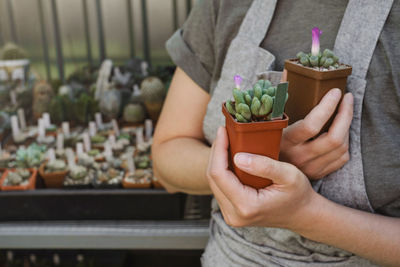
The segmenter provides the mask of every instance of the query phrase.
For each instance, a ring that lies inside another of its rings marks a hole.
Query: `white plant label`
[[[83,134],[83,139],[86,152],[89,152],[91,149],[91,145],[90,138],[88,133],[84,133],[86,134]]]
[[[144,128],[140,127],[136,129],[136,145],[137,147],[143,144],[144,140],[143,133],[143,129]]]
[[[79,143],[76,144],[76,152],[78,157],[82,155],[84,151],[83,150],[83,144],[79,142]]]
[[[50,162],[54,161],[56,159],[55,154],[55,152],[53,148],[52,148],[50,149],[49,149],[47,153],[47,157],[49,161]]]
[[[44,122],[44,126],[45,128],[49,128],[51,126],[51,122],[49,113],[43,113],[42,117]]]
[[[64,135],[61,133],[60,132],[57,136],[57,149],[58,151],[62,151],[64,148]]]
[[[114,147],[116,144],[116,139],[115,135],[110,135],[108,139],[109,141],[109,145],[110,143],[111,147]]]
[[[19,108],[21,109],[18,109],[17,114],[18,112],[18,117],[21,129],[23,129],[23,130],[27,128],[26,122],[25,113],[23,108]]]
[[[151,119],[146,119],[145,122],[145,132],[146,140],[150,140],[152,136],[153,128],[153,123]]]
[[[105,141],[104,148],[104,154],[106,158],[110,158],[114,155],[113,154],[110,143],[109,142],[108,140],[106,143]]]
[[[66,150],[66,154],[69,168],[73,168],[71,167],[75,166],[75,156],[73,150],[71,148],[67,148]]]
[[[70,135],[70,131],[69,122],[63,122],[62,125],[62,129],[65,136],[69,136]]]
[[[17,99],[16,92],[13,90],[10,91],[10,96],[11,102],[13,106],[17,105]]]
[[[18,124],[18,119],[16,115],[12,115],[14,116],[11,116],[11,121],[12,133],[13,137],[15,137],[19,135],[20,134],[20,130]]]
[[[101,113],[100,114],[99,112],[95,114],[95,118],[97,126],[100,128],[104,127],[103,126],[102,116]]]
[[[45,136],[45,123],[43,119],[41,117],[38,121],[38,134],[40,139],[43,139]]]
[[[118,135],[119,137],[120,133],[117,121],[114,119],[112,119],[112,123],[114,132],[117,137]]]
[[[95,136],[97,134],[96,123],[94,122],[89,122],[89,132],[90,136]]]
[[[134,162],[133,155],[130,155],[127,160],[128,170],[129,168],[129,173],[134,174],[136,170]]]

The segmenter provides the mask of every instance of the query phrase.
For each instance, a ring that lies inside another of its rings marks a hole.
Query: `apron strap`
[[[335,43],[334,50],[338,57],[347,61],[353,68],[352,75],[362,79],[366,78],[367,72],[379,37],[392,6],[394,0],[350,0],[341,23]]]
[[[353,120],[350,129],[350,137],[349,141],[350,151],[350,161],[339,170],[331,174],[318,183],[315,188],[323,195],[329,199],[341,204],[355,208],[372,212],[374,211],[369,201],[365,183],[361,150],[361,135],[362,109],[366,86],[366,78],[369,66],[379,37],[394,0],[350,0],[339,30],[334,49],[335,53],[353,67],[353,74],[348,78],[347,89],[354,95],[354,107]]]

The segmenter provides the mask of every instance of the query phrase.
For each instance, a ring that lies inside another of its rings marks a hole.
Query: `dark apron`
[[[363,172],[360,138],[362,106],[366,85],[366,77],[370,62],[378,39],[394,0],[350,0],[345,13],[335,42],[334,51],[337,56],[353,67],[353,73],[348,79],[347,89],[354,94],[354,116],[350,130],[350,161],[339,170],[320,180],[314,185],[314,189],[322,195],[337,203],[357,209],[373,212],[367,196]],[[202,257],[203,266],[266,266],[376,266],[368,261],[345,251],[323,244],[309,240],[289,230],[274,228],[253,227],[233,228],[225,223],[215,200],[213,204],[212,219],[210,225],[210,238],[205,252]],[[210,145],[215,138],[218,127],[225,124],[221,109],[221,103],[227,100],[231,96],[234,75],[239,74],[244,78],[245,88],[256,81],[260,77],[269,78],[274,84],[279,83],[281,76],[281,72],[272,71],[274,66],[275,56],[259,46],[265,36],[273,16],[277,0],[254,0],[243,21],[236,37],[232,40],[225,59],[220,79],[212,93],[212,97],[207,109],[207,113],[204,119],[203,130]]]

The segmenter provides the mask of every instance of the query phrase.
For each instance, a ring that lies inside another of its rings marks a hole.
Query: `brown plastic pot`
[[[352,73],[352,67],[348,65],[344,68],[335,70],[323,71],[315,70],[309,67],[305,67],[297,63],[298,59],[290,59],[285,61],[285,68],[287,71],[287,80],[289,83],[288,93],[289,97],[287,102],[285,111],[290,118],[289,123],[290,124],[305,118],[308,113],[316,106],[328,91],[334,88],[339,88],[342,92],[342,96],[346,90],[347,77]],[[321,132],[327,131],[332,122],[336,112],[335,112],[327,123],[326,123]]]
[[[43,179],[47,188],[60,188],[64,185],[63,184],[64,179],[68,172],[68,170],[56,172],[48,173],[45,172],[45,167],[46,161],[44,164],[43,162],[39,168],[39,174]]]
[[[142,183],[144,184],[138,183],[132,183],[126,180],[126,178],[129,174],[128,171],[125,175],[125,176],[122,181],[122,184],[123,188],[130,189],[151,188],[151,182],[147,183]]]
[[[236,153],[243,152],[266,156],[276,160],[279,158],[280,144],[283,130],[288,124],[288,117],[285,113],[283,120],[265,121],[246,123],[237,122],[225,107],[225,102],[222,106],[222,111],[226,119],[226,128],[229,140],[229,166],[243,184],[258,189],[264,188],[272,183],[272,181],[267,179],[255,176],[247,173],[241,170],[233,164],[233,158]]]
[[[30,168],[28,169],[31,174],[31,176],[28,181],[29,181],[28,184],[21,186],[22,185],[16,186],[4,186],[3,184],[9,172],[13,172],[15,171],[14,169],[10,169],[6,170],[0,180],[0,189],[3,191],[16,191],[27,190],[31,190],[35,189],[37,174],[37,169],[33,168]]]

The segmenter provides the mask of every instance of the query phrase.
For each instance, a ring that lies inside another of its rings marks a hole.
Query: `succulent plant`
[[[9,185],[14,186],[26,184],[31,175],[30,174],[29,170],[25,169],[17,169],[14,171],[9,172],[4,183],[5,185]]]
[[[43,145],[40,146],[35,143],[33,143],[27,148],[26,149],[22,148],[18,149],[16,153],[16,165],[21,168],[30,168],[37,167],[43,162],[44,158],[44,154],[47,148]]]
[[[77,163],[79,164],[77,165],[81,165],[88,168],[96,167],[96,163],[94,159],[88,155],[86,154],[81,154],[83,155],[79,155]]]
[[[91,143],[96,144],[101,144],[105,142],[106,141],[106,137],[105,137],[101,135],[98,134],[91,137]]]
[[[75,180],[81,180],[85,178],[88,174],[88,171],[86,167],[78,165],[71,167],[69,174],[69,178],[70,177]]]
[[[101,113],[105,115],[108,119],[116,119],[118,116],[120,111],[121,103],[121,96],[119,90],[115,89],[114,89],[104,92],[100,99],[100,103],[99,106]]]
[[[296,57],[301,65],[308,67],[322,68],[329,69],[336,69],[340,67],[339,58],[335,55],[333,51],[329,49],[325,49],[322,54],[320,51],[320,47],[319,38],[322,32],[319,28],[315,27],[312,30],[312,44],[311,53],[307,54],[303,52],[297,53]]]
[[[153,121],[157,120],[161,111],[163,103],[166,93],[165,87],[163,83],[159,78],[155,77],[148,77],[142,81],[141,86],[141,97],[150,117]]]
[[[150,170],[143,169],[139,169],[134,172],[136,173],[128,173],[126,177],[125,178],[126,181],[130,183],[141,184],[146,184],[151,183],[152,174]]]
[[[98,156],[100,153],[101,152],[97,149],[93,149],[89,151],[88,154],[89,156],[94,157]]]
[[[75,121],[82,124],[86,124],[94,118],[94,114],[98,111],[98,106],[97,101],[95,101],[93,97],[90,96],[86,93],[82,93],[73,105],[74,107]],[[71,112],[68,110],[64,111],[67,112]]]
[[[26,51],[16,45],[17,44],[11,43],[6,43],[2,49],[1,54],[1,59],[4,60],[14,60],[25,59],[27,58],[27,54]]]
[[[132,123],[138,123],[143,122],[143,121],[145,118],[145,111],[142,105],[140,104],[127,104],[129,105],[125,106],[123,113],[123,117],[124,121]]]
[[[65,162],[66,161],[60,160],[49,161],[45,166],[45,171],[48,172],[56,172],[65,171],[67,168],[67,166]]]
[[[44,112],[48,112],[49,110],[49,106],[54,94],[52,89],[50,85],[46,82],[42,81],[38,83],[34,86],[33,93],[33,114],[36,119],[40,118]]]
[[[136,168],[141,169],[146,169],[150,167],[151,167],[151,161],[149,156],[145,155],[140,155],[142,156],[136,156],[134,159],[135,164]]]
[[[236,86],[233,91],[234,102],[228,100],[225,105],[229,113],[233,115],[239,122],[262,121],[274,119],[282,116],[284,107],[288,97],[287,90],[287,83],[283,83],[276,86],[272,86],[271,82],[267,80],[258,80],[251,90],[240,90],[240,85],[242,81],[240,76],[236,75],[234,79]]]
[[[103,170],[98,170],[97,175],[97,181],[98,183],[117,184],[121,182],[123,178],[123,171],[118,170],[114,168],[107,168],[106,170],[102,171]]]

